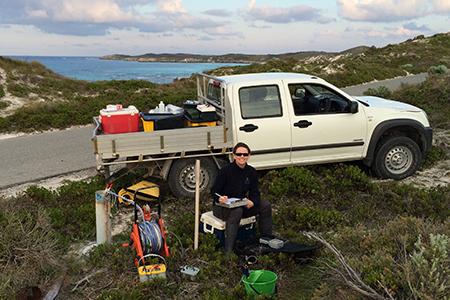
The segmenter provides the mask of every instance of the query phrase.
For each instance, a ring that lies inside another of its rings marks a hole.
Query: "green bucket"
[[[247,295],[272,295],[275,293],[276,289],[277,275],[273,272],[265,270],[255,270],[250,272],[248,278],[244,275],[241,280],[244,284]]]

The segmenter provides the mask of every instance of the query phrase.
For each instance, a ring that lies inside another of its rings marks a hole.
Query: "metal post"
[[[199,224],[200,212],[199,214],[200,208],[200,191],[199,187],[200,183],[200,160],[197,159],[195,163],[195,179],[196,183],[195,188],[195,217],[194,246],[194,250],[198,250],[199,229]]]
[[[111,229],[110,211],[111,205],[109,199],[105,196],[105,192],[102,190],[96,191],[95,195],[96,207],[96,232],[97,244],[107,243],[111,243],[112,238]]]

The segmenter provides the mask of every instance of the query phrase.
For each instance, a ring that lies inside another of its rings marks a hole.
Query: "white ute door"
[[[366,119],[363,109],[359,108],[358,112],[354,113],[350,113],[350,106],[351,100],[330,86],[318,83],[299,83],[291,82],[285,84],[285,91],[290,93],[291,103],[290,108],[291,112],[292,150],[292,163],[297,164],[302,164],[339,161],[361,159],[363,155],[363,151],[365,143],[366,129]]]
[[[234,107],[235,134],[237,141],[247,143],[252,151],[252,155],[249,164],[260,169],[276,166],[288,165],[290,162],[290,153],[291,139],[290,122],[288,108],[283,96],[284,92],[282,88],[281,81],[276,83],[272,81],[270,83],[251,86],[236,86],[233,91]]]

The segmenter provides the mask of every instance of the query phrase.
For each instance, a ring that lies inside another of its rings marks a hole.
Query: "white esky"
[[[421,34],[428,36],[436,33],[450,31],[450,0],[325,0],[321,1],[293,0],[269,1],[263,0],[237,1],[151,0],[0,0],[0,55],[50,55],[73,56],[98,56],[116,53],[134,55],[149,53],[186,53],[209,54],[243,53],[252,54],[282,53],[314,50],[321,51],[340,51],[357,46],[383,46],[389,43],[397,43]]]

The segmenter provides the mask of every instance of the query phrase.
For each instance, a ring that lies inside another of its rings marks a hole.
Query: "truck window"
[[[316,114],[343,113],[349,112],[349,102],[346,98],[329,88],[319,84],[290,84],[288,85],[292,101],[295,115]]]
[[[282,116],[282,112],[281,105],[279,89],[277,85],[268,85],[264,86],[257,86],[241,88],[239,91],[239,98],[241,110],[242,119],[275,117]]]

